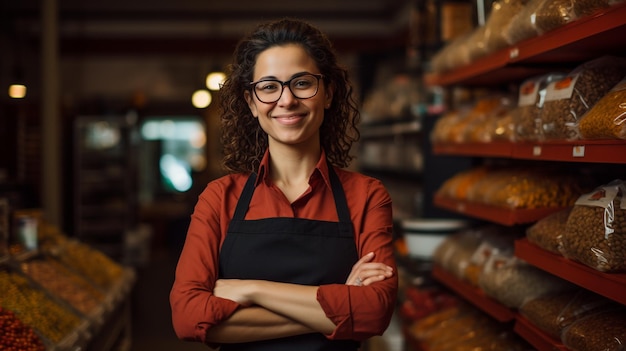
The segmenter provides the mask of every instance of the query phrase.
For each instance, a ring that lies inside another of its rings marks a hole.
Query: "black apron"
[[[255,279],[315,286],[334,283],[344,284],[358,256],[354,240],[352,223],[350,218],[345,195],[338,177],[332,167],[328,169],[339,222],[335,222],[283,217],[254,220],[244,220],[255,187],[256,173],[250,175],[239,199],[222,247],[219,260],[219,277],[226,279]],[[271,340],[234,344],[222,344],[221,351],[309,351],[318,350],[341,351],[357,350],[360,343],[350,340],[329,340],[320,333],[308,334]]]

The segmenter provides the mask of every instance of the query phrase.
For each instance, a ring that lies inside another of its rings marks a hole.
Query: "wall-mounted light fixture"
[[[27,92],[27,88],[24,82],[23,77],[22,71],[19,67],[15,67],[13,73],[13,78],[12,82],[9,87],[8,92],[9,96],[14,99],[20,99],[25,98]]]

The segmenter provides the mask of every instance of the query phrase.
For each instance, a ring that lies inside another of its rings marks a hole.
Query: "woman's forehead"
[[[302,72],[319,73],[316,63],[312,57],[300,45],[292,44],[280,46],[273,46],[261,52],[257,57],[254,69],[254,75],[253,80],[256,80],[270,77],[283,80],[289,79],[293,75]]]

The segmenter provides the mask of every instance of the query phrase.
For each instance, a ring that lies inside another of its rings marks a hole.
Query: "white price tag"
[[[572,156],[575,157],[584,157],[585,155],[585,146],[583,145],[579,146],[574,146],[572,150]]]
[[[537,157],[542,155],[542,150],[541,146],[534,146],[532,152],[533,156]]]

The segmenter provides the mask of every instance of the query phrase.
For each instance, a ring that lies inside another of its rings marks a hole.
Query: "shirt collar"
[[[312,179],[317,176],[321,176],[324,181],[328,187],[331,187],[329,175],[329,167],[333,167],[328,164],[324,150],[322,149],[321,155],[310,179]],[[270,158],[269,149],[267,149],[260,163],[257,174],[257,178],[255,184],[255,186],[259,185],[262,181],[269,185],[269,176],[267,171],[269,168],[269,164]]]

